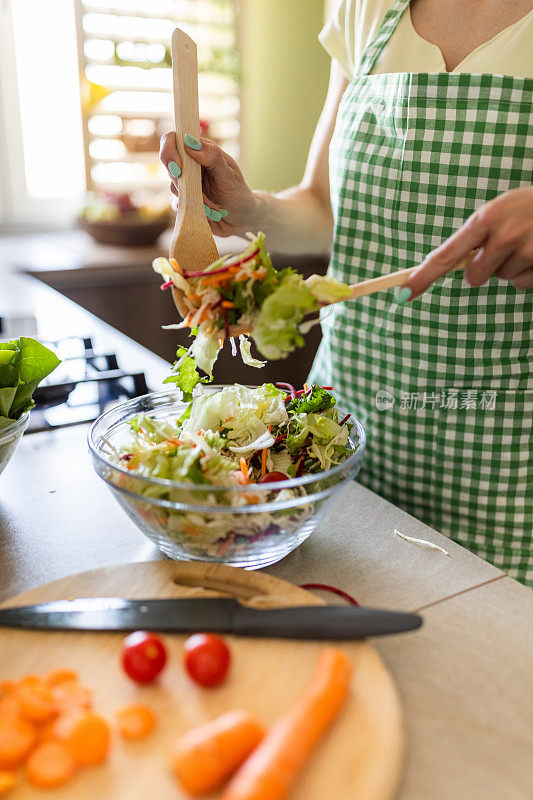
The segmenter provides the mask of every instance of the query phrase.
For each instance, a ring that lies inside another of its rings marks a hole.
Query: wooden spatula
[[[219,256],[204,209],[201,172],[201,166],[186,153],[184,142],[185,132],[197,138],[200,134],[198,92],[197,44],[177,27],[172,34],[172,61],[176,146],[180,159],[182,171],[179,181],[179,204],[173,233],[170,246],[170,257],[175,258],[182,267],[192,270],[201,270],[216,260]],[[181,315],[185,316],[195,307],[178,288],[173,287],[172,292],[174,301]]]
[[[418,265],[404,269],[391,273],[349,285],[351,292],[350,296],[346,300],[354,299],[394,287],[404,286],[413,272],[418,269]],[[460,262],[454,267],[454,271],[461,270],[467,266],[477,250],[473,250]],[[337,300],[333,303],[341,302],[345,302],[345,300]]]

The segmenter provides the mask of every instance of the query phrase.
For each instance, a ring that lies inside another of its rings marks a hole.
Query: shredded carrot
[[[73,775],[76,768],[74,760],[66,747],[62,743],[51,741],[39,745],[32,753],[26,763],[26,776],[32,784],[40,788],[52,788],[65,784]]]
[[[221,800],[285,800],[316,746],[339,713],[349,691],[352,669],[352,665],[343,652],[335,648],[325,648],[320,655],[315,675],[303,693],[269,730],[264,738],[238,771],[223,794]]]
[[[0,795],[7,793],[14,789],[18,782],[17,776],[15,772],[2,770],[0,773]]]
[[[233,302],[225,300],[220,304],[225,308],[233,308],[235,307]]]
[[[303,454],[298,460],[295,466],[295,472],[297,472],[300,465],[304,457]]]
[[[182,272],[181,268],[179,264],[175,258],[170,258],[169,261],[174,270],[180,274],[182,274]]]
[[[150,707],[140,703],[131,703],[117,710],[115,714],[119,731],[121,735],[124,739],[133,740],[144,738],[152,732],[156,723],[156,718],[154,713]]]
[[[246,711],[234,710],[183,734],[175,743],[171,750],[170,761],[173,772],[187,793],[197,795],[213,791],[220,787],[250,754],[263,738],[264,730],[261,724]]]
[[[240,468],[244,479],[244,483],[249,483],[249,473],[248,466],[244,457],[240,457]]]
[[[165,440],[165,444],[168,444],[174,446],[181,446],[183,443],[179,438],[175,437],[171,437]]]
[[[266,464],[267,448],[263,448],[262,450],[261,463],[261,477],[263,477],[266,473]]]
[[[307,393],[309,391],[309,387],[308,387],[307,383],[304,383],[304,391]]]

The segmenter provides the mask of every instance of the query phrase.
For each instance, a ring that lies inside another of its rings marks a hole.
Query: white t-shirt
[[[393,4],[393,0],[340,0],[319,36],[320,41],[330,56],[338,61],[349,79],[355,75],[363,53],[368,44],[374,39],[385,14]],[[488,73],[533,78],[533,10],[523,18],[502,31],[468,55],[452,72],[457,73]],[[372,74],[404,72],[446,72],[446,66],[440,49],[418,35],[413,26],[409,6],[403,14],[396,28],[373,67]]]

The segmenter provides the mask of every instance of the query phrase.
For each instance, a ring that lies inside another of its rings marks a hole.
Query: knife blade
[[[416,614],[353,606],[295,606],[271,609],[257,609],[245,606],[232,598],[177,598],[132,600],[116,597],[61,600],[38,604],[0,609],[0,626],[40,630],[115,631],[132,631],[141,629],[162,632],[194,632],[199,630],[248,636],[307,639],[357,639],[369,636],[390,634],[417,629],[422,625],[422,618]]]

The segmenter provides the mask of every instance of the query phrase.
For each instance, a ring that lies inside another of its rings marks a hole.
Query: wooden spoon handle
[[[351,293],[350,299],[354,299],[363,296],[369,295],[379,291],[393,287],[405,285],[410,276],[419,266],[409,267],[393,273],[388,274],[354,284],[350,285]],[[473,256],[475,251],[471,251],[453,270],[464,269],[468,264]]]
[[[184,134],[188,133],[196,138],[200,136],[198,85],[197,47],[195,42],[177,27],[172,34],[172,60],[176,145],[181,164],[182,172],[179,179],[179,202],[175,225],[170,247],[170,256],[176,257],[179,263],[190,268],[198,269],[206,266],[218,257],[218,254],[204,210],[201,166],[187,154],[184,143]]]

